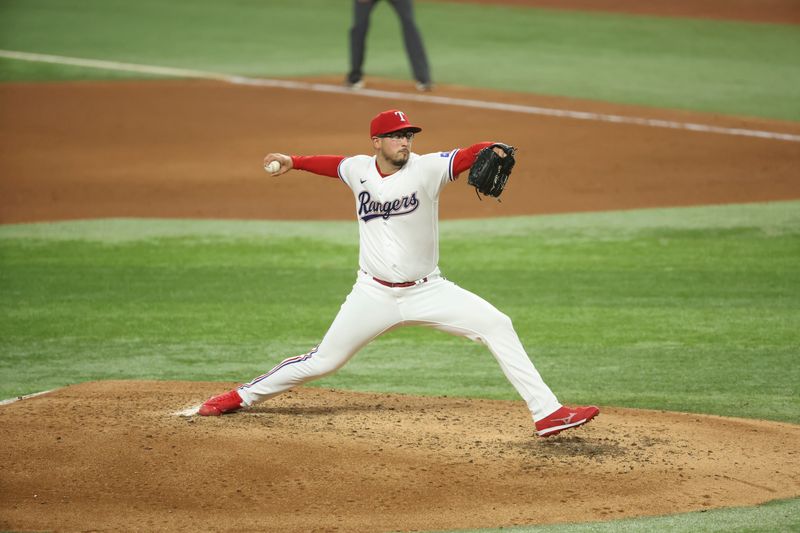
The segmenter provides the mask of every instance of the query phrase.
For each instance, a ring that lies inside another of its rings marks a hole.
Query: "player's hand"
[[[264,169],[273,176],[279,176],[287,172],[293,168],[292,158],[288,155],[277,153],[270,153],[265,156],[264,161]],[[276,169],[272,168],[276,166],[272,163],[276,163],[280,166]],[[271,163],[273,166],[269,167]]]
[[[494,147],[493,150],[496,154],[498,154],[501,158],[505,158],[507,155],[507,154],[502,148],[498,147]]]

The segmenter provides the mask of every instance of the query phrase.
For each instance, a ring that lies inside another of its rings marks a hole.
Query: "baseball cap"
[[[400,130],[409,130],[415,133],[422,131],[422,128],[412,125],[409,120],[407,115],[401,111],[392,109],[382,112],[377,115],[372,119],[370,129],[370,136],[373,137],[390,133]]]

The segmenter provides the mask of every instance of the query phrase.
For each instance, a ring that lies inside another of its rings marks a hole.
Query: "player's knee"
[[[513,329],[513,324],[511,318],[507,315],[499,311],[492,316],[492,321],[491,328],[494,330],[504,330]]]
[[[314,361],[313,369],[314,377],[319,378],[326,376],[335,372],[343,366],[347,359],[348,358],[330,358],[326,357],[324,358],[320,358]]]

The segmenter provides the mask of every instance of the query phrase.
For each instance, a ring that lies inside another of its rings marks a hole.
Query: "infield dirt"
[[[249,219],[353,219],[353,197],[340,180],[297,172],[275,179],[264,173],[262,159],[270,151],[298,154],[328,153],[350,155],[371,150],[367,126],[374,114],[397,105],[424,128],[412,147],[419,153],[443,151],[485,140],[501,140],[519,147],[518,163],[502,202],[479,201],[463,179],[445,188],[440,206],[441,218],[465,218],[781,200],[800,198],[797,170],[800,159],[800,143],[747,137],[474,109],[420,102],[396,102],[361,96],[235,86],[211,82],[153,81],[55,84],[0,84],[0,223],[111,217],[159,217]],[[771,131],[800,135],[800,123],[708,115],[442,86],[436,95]],[[373,88],[408,91],[408,83],[373,80]]]
[[[366,532],[453,529],[599,520],[752,504],[799,495],[800,483],[800,427],[786,424],[666,412],[607,408],[589,426],[548,439],[536,438],[523,402],[418,397],[299,388],[249,411],[213,418],[179,416],[175,413],[235,384],[125,381],[85,383],[0,408],[0,427],[20,429],[6,433],[0,454],[3,466],[2,525],[16,530],[185,531]]]

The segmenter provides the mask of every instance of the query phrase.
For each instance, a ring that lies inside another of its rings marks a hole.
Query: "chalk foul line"
[[[542,116],[670,129],[794,142],[800,142],[800,135],[772,131],[743,128],[732,128],[696,123],[588,112],[514,104],[423,94],[417,94],[369,89],[352,90],[344,86],[297,81],[256,78],[197,70],[78,58],[4,50],[0,50],[0,58],[68,65],[81,67],[132,72],[170,77],[202,79],[219,81],[232,84],[351,95],[400,101],[410,101]]]
[[[26,400],[53,392],[59,389],[53,389],[44,391],[15,397],[3,400],[0,400],[0,407],[12,404],[17,402]],[[197,405],[172,413],[172,415],[185,418],[189,418],[197,415],[200,407],[200,405]]]
[[[25,400],[53,392],[56,389],[49,390],[25,395],[3,400],[0,400],[0,406],[4,406],[20,401]]]

